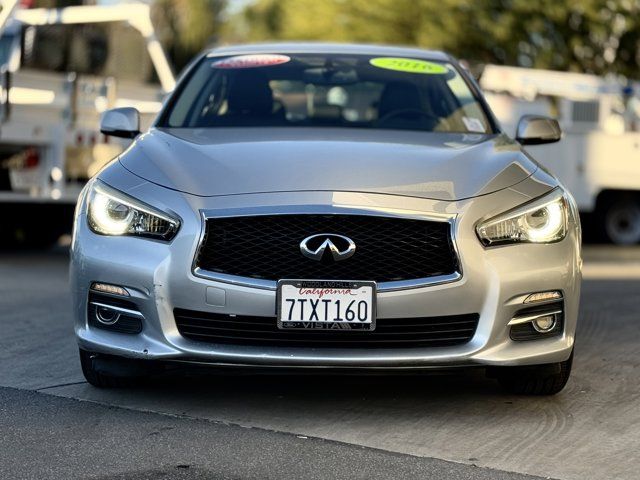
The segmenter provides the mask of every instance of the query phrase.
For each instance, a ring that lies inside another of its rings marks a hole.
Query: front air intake
[[[215,344],[227,344],[251,346],[325,348],[385,348],[442,347],[460,345],[469,342],[475,334],[480,316],[476,313],[450,316],[408,318],[377,318],[375,331],[317,330],[278,330],[276,317],[243,316],[175,309],[174,314],[178,330],[183,337],[193,340]]]

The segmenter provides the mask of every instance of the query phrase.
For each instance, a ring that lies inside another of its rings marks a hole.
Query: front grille
[[[279,346],[320,348],[324,347],[343,348],[392,348],[439,347],[459,345],[469,342],[475,333],[479,318],[479,314],[468,314],[448,316],[408,318],[376,319],[376,330],[369,332],[350,330],[279,330],[275,317],[239,316],[175,309],[174,314],[178,330],[183,337],[194,340],[211,343],[256,346]]]
[[[449,222],[440,222],[373,216],[347,215],[292,215],[288,214],[207,219],[205,236],[195,265],[207,271],[230,275],[276,281],[281,279],[372,280],[378,282],[386,282],[419,279],[452,274],[458,271],[457,259],[452,242]],[[300,242],[310,235],[327,233],[348,236],[356,245],[356,252],[351,258],[341,261],[317,261],[303,256],[300,251]]]

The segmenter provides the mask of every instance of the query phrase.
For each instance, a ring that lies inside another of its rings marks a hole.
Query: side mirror
[[[561,138],[562,132],[557,120],[542,116],[534,115],[524,115],[520,120],[517,127],[516,136],[516,141],[523,145],[537,145],[558,142]]]
[[[100,129],[101,133],[110,136],[132,139],[136,137],[140,132],[140,115],[137,109],[128,107],[117,108],[106,111],[101,114]]]

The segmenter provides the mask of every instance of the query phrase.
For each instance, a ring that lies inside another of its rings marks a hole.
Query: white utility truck
[[[557,175],[574,196],[586,223],[615,244],[635,244],[640,242],[640,108],[639,85],[615,78],[607,79],[592,75],[487,65],[482,72],[480,83],[490,105],[508,134],[514,134],[518,119],[525,114],[540,114],[557,118],[563,130],[563,140],[555,144],[527,147],[536,158]]]
[[[99,134],[99,119],[101,112],[112,107],[131,106],[141,111],[143,129],[160,109],[163,96],[174,87],[175,77],[155,33],[148,4],[134,3],[106,6],[82,6],[57,9],[24,9],[14,0],[3,2],[0,14],[0,213],[0,244],[18,241],[34,246],[50,244],[71,227],[72,212],[79,193],[88,179],[127,145]]]

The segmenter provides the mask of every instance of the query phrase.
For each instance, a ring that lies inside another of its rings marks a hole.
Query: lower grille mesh
[[[479,314],[470,314],[435,317],[376,319],[376,330],[372,332],[319,330],[283,330],[277,329],[276,317],[236,316],[179,309],[175,309],[174,313],[177,326],[181,335],[186,338],[210,343],[223,344],[266,346],[357,348],[399,348],[452,346],[467,343],[475,333],[479,318]]]

